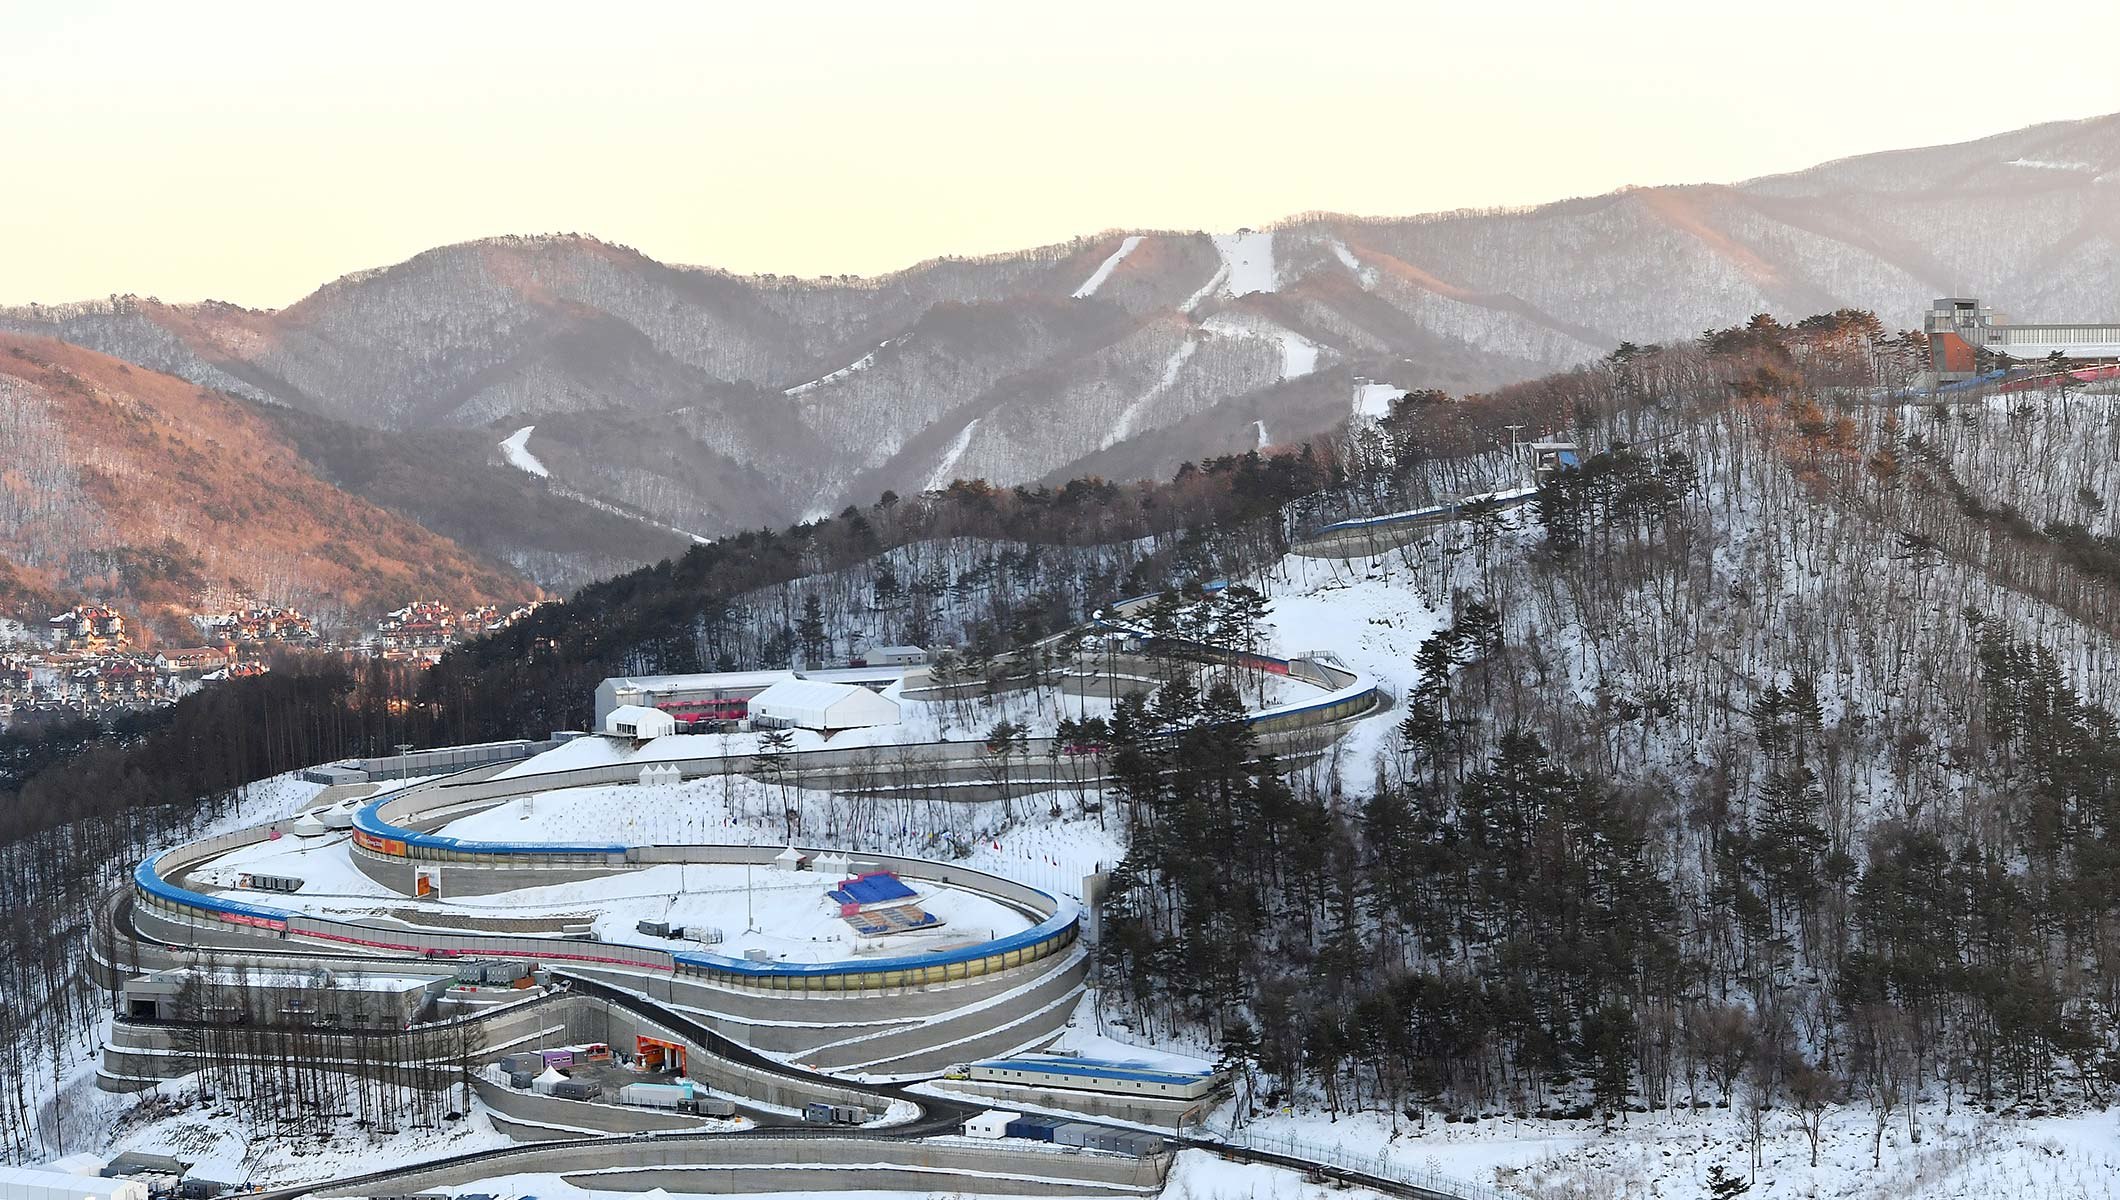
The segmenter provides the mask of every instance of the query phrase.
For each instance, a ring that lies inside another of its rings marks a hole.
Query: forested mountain
[[[196,612],[204,596],[270,596],[331,613],[393,605],[413,595],[438,594],[471,602],[523,599],[537,590],[497,557],[473,553],[394,511],[318,479],[313,465],[277,426],[228,396],[52,339],[0,334],[0,609],[42,620],[44,606],[86,593],[138,603],[151,614]]]
[[[403,263],[342,278],[280,312],[130,298],[0,311],[0,326],[62,338],[229,393],[375,432],[368,453],[439,456],[464,471],[521,460],[548,474],[537,484],[703,536],[773,525],[973,477],[1005,485],[1094,474],[1119,480],[1167,477],[1181,462],[1294,442],[1345,417],[1353,377],[1460,392],[1487,389],[1604,355],[1625,339],[1668,339],[1769,311],[1874,310],[1891,328],[1910,324],[1930,296],[1971,291],[2018,315],[2061,320],[2113,317],[2120,116],[2036,127],[1960,145],[1877,154],[1740,184],[1642,188],[1522,210],[1383,219],[1306,215],[1258,232],[1119,231],[986,259],[940,259],[880,278],[748,276],[668,264],[585,236],[502,238],[435,249]],[[575,579],[609,562],[598,538],[566,536]]]
[[[1127,707],[1108,735],[1113,797],[1134,847],[1114,880],[1101,961],[1109,996],[1153,1035],[1219,1039],[1265,1090],[1294,1088],[1330,1106],[1550,1112],[1698,1103],[1802,1109],[1860,1095],[1884,1113],[1943,1102],[2046,1105],[2104,1096],[2119,1078],[2120,1008],[2112,1000],[2120,728],[2110,650],[2120,619],[2114,398],[2071,389],[1949,404],[1861,401],[1919,357],[1919,341],[1885,340],[1867,314],[1840,311],[1788,327],[1764,318],[1668,348],[1636,349],[1469,404],[1414,396],[1381,425],[1280,459],[1237,456],[1157,490],[1156,520],[1104,525],[1127,540],[1090,551],[1087,493],[956,491],[985,540],[932,541],[908,513],[862,509],[804,531],[712,548],[605,585],[453,655],[429,677],[428,699],[475,735],[579,715],[598,672],[756,663],[853,631],[880,639],[948,620],[983,656],[1038,637],[1109,596],[1227,576],[1266,592],[1283,650],[1322,645],[1392,683],[1398,700],[1320,765],[1283,780],[1244,763],[1243,737],[1217,719],[1232,701],[1179,686]],[[1286,536],[1325,519],[1485,489],[1508,471],[1489,424],[1529,419],[1574,432],[1592,453],[1515,515],[1480,506],[1438,538],[1349,563],[1283,557]],[[862,551],[911,538],[927,547],[924,567]],[[1169,619],[1212,629],[1213,601],[1195,601]]]

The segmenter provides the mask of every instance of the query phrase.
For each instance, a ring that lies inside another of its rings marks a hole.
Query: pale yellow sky
[[[688,3],[126,3],[74,0],[54,5],[0,4],[0,303],[73,300],[116,292],[282,306],[338,274],[400,260],[432,245],[492,234],[578,231],[629,244],[665,261],[797,274],[886,271],[936,254],[1002,251],[1117,226],[1228,229],[1315,208],[1382,215],[1550,200],[1633,184],[1737,179],[1870,150],[1961,140],[2023,125],[2120,109],[2120,77],[2073,49],[2120,45],[2120,5],[2044,5],[2050,28],[1993,28],[1993,3],[1349,3]]]

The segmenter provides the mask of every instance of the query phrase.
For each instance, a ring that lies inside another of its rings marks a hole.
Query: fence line
[[[1262,1133],[1250,1127],[1218,1134],[1218,1140],[1230,1146],[1267,1154],[1273,1154],[1364,1175],[1463,1200],[1525,1200],[1524,1196],[1491,1185],[1455,1177],[1430,1167],[1397,1161],[1381,1147],[1372,1153],[1308,1141],[1289,1134]]]

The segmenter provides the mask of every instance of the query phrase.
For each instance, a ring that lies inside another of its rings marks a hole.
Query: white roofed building
[[[897,724],[901,719],[897,704],[865,688],[849,684],[793,679],[774,684],[750,699],[750,715],[754,724],[764,727],[802,728],[823,732]]]
[[[930,655],[924,647],[905,645],[871,647],[860,656],[868,663],[874,665],[916,665],[926,663]]]
[[[148,1200],[150,1186],[144,1181],[129,1179],[113,1179],[49,1170],[19,1167],[0,1167],[0,1198],[7,1200]]]
[[[604,732],[613,736],[632,738],[638,742],[676,733],[676,718],[658,709],[634,705],[625,705],[612,710],[605,721]]]
[[[606,678],[596,690],[594,714],[597,728],[605,728],[609,714],[619,707],[631,705],[662,708],[686,720],[740,720],[746,715],[744,702],[776,682],[796,677],[794,672],[786,670],[752,671]]]

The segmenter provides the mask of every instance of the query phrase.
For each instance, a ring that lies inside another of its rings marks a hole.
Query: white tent
[[[615,708],[606,719],[605,732],[614,736],[645,740],[675,733],[676,727],[675,718],[661,710],[635,705],[628,705]]]
[[[790,845],[774,857],[773,862],[778,869],[790,871],[800,870],[805,859],[805,855]]]
[[[682,774],[680,768],[673,763],[659,763],[646,766],[642,768],[639,779],[640,784],[645,786],[666,785],[673,785],[681,782]]]
[[[149,1189],[146,1182],[130,1179],[113,1179],[67,1173],[59,1171],[18,1167],[0,1167],[0,1200],[147,1200]]]
[[[751,699],[749,709],[753,721],[763,724],[826,731],[899,724],[900,716],[897,704],[868,689],[849,684],[793,679],[772,685]]]

